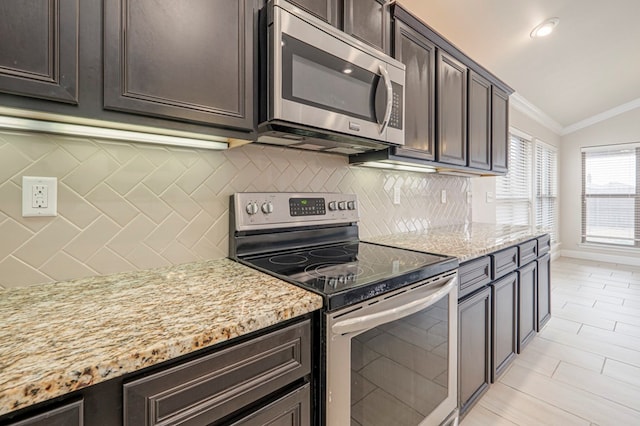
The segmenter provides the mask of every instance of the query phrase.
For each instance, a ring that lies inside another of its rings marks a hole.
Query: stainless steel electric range
[[[355,195],[332,193],[236,193],[230,199],[230,257],[252,267],[322,295],[325,303],[321,329],[320,408],[319,423],[331,426],[350,425],[438,425],[444,422],[457,423],[457,258],[408,250],[361,241],[358,234],[359,205]]]

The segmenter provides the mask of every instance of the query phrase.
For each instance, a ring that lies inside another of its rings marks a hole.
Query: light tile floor
[[[552,298],[552,318],[462,421],[460,426],[493,425],[572,425],[603,426],[640,425],[640,267],[603,263],[561,257],[551,264]]]

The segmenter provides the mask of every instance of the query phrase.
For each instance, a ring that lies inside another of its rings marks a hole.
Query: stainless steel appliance
[[[319,424],[331,426],[352,425],[392,425],[396,426],[439,425],[446,419],[449,425],[457,423],[457,259],[360,241],[358,233],[359,204],[355,195],[330,193],[238,193],[231,196],[230,219],[230,257],[323,296],[326,305],[322,314],[321,366],[318,381],[320,388]]]
[[[283,0],[270,0],[262,16],[265,37],[260,51],[264,57],[261,61],[266,67],[262,74],[266,79],[262,85],[262,105],[258,141],[307,149],[352,154],[404,144],[404,101],[405,65],[363,43]]]

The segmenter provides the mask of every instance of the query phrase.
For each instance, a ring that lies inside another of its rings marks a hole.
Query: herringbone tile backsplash
[[[361,218],[360,232],[363,237],[469,222],[472,209],[467,196],[471,186],[468,178],[350,167],[346,157],[253,144],[226,151],[212,151],[66,137],[54,135],[3,131],[0,135],[0,286],[7,288],[116,272],[149,268],[228,256],[228,206],[230,193],[247,191],[319,191],[356,193],[359,198]],[[21,214],[21,176],[50,176],[58,178],[58,217],[23,218]],[[393,205],[394,187],[400,187],[401,204]],[[441,189],[447,190],[447,204],[440,203]]]

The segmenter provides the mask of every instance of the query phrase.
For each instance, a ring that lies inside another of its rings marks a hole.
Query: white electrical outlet
[[[39,177],[23,176],[22,183],[22,217],[52,216],[57,216],[57,178],[53,177]]]
[[[398,205],[400,204],[400,198],[401,192],[400,187],[396,187],[398,186],[394,187],[393,196],[393,204]]]
[[[444,190],[441,190],[441,203],[443,203],[443,204],[447,202],[447,197],[446,190],[442,189]]]
[[[486,193],[486,203],[493,203],[495,200],[495,196],[494,192],[489,191],[487,192]]]

